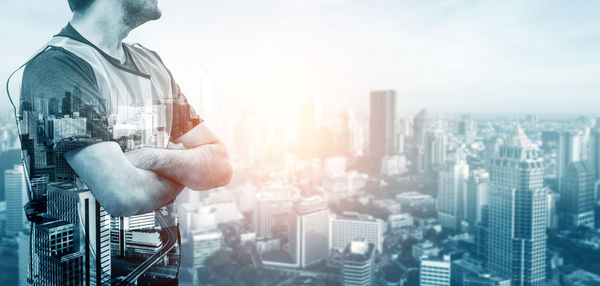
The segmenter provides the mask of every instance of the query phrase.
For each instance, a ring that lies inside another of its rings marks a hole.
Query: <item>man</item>
[[[194,112],[157,54],[138,44],[122,43],[130,31],[148,21],[159,19],[161,15],[156,0],[67,0],[73,13],[71,21],[25,66],[21,85],[20,124],[24,139],[23,148],[27,152],[28,171],[32,180],[46,175],[51,183],[71,183],[78,188],[89,189],[101,207],[114,217],[125,217],[151,212],[161,208],[156,217],[169,212],[165,220],[173,224],[176,220],[172,216],[170,205],[185,186],[195,190],[206,190],[225,185],[230,181],[232,170],[225,147]],[[175,257],[170,264],[178,267],[179,258]],[[160,280],[155,283],[176,283],[176,278],[171,281]],[[101,285],[104,278],[99,276],[95,282]],[[167,228],[157,223],[157,229],[163,230]],[[162,245],[166,241],[161,231]]]

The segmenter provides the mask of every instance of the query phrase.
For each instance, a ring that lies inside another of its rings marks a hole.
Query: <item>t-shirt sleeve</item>
[[[181,136],[185,134],[198,125],[203,122],[203,119],[198,115],[193,107],[189,103],[186,98],[181,91],[179,85],[171,78],[174,98],[173,111],[173,122],[172,129],[170,134],[172,139],[176,139]]]
[[[21,83],[20,106],[21,119],[26,123],[26,132],[35,145],[42,145],[50,147],[55,147],[65,141],[72,145],[83,147],[88,143],[112,139],[106,121],[106,101],[101,97],[93,69],[88,63],[71,53],[61,48],[50,48],[39,55],[26,65]]]
[[[171,87],[173,95],[173,121],[170,136],[172,140],[176,139],[185,134],[198,125],[204,122],[203,118],[197,114],[194,108],[189,103],[187,99],[176,82],[170,71],[162,61],[161,57],[155,52],[151,51],[160,61],[168,72],[171,82]]]

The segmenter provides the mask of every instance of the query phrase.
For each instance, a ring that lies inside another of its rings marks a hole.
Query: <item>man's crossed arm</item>
[[[103,142],[65,153],[65,158],[80,178],[84,181],[101,205],[113,216],[129,216],[152,211],[171,202],[180,193],[184,186],[189,187],[194,190],[206,190],[225,185],[230,181],[232,173],[232,169],[225,147],[205,124],[200,124],[170,144],[167,149],[144,149],[123,153],[116,142]]]

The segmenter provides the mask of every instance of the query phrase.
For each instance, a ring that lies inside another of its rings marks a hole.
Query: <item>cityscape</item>
[[[69,91],[60,99],[24,107],[29,120],[20,119],[24,152],[34,154],[30,195],[21,163],[21,148],[11,112],[1,113],[0,152],[0,225],[1,241],[0,278],[3,285],[148,285],[178,275],[180,285],[595,285],[600,283],[600,196],[600,119],[587,116],[551,116],[532,113],[516,116],[461,114],[433,114],[424,109],[408,115],[397,112],[404,97],[393,90],[377,90],[367,93],[369,114],[355,113],[351,108],[327,113],[317,97],[309,97],[299,109],[299,125],[291,127],[249,110],[234,117],[216,117],[231,135],[227,141],[234,164],[234,177],[228,186],[201,192],[185,189],[172,205],[151,213],[122,218],[112,217],[97,203],[89,191],[81,188],[67,164],[56,159],[66,149],[57,144],[52,152],[39,149],[36,124],[45,123],[54,140],[90,135],[87,140],[101,140],[105,130],[90,130],[86,121],[106,121],[87,111],[85,106],[71,102]],[[116,136],[124,149],[137,144],[159,145],[162,138],[144,137],[144,128],[132,128],[138,135]],[[43,208],[42,217],[28,217],[23,209]],[[112,134],[122,134],[124,129],[114,130]],[[176,226],[181,234],[179,247]],[[43,202],[41,207],[27,202]],[[51,175],[61,182],[49,180]]]

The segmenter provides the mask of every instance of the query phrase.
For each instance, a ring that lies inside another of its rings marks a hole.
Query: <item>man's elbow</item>
[[[126,217],[134,215],[138,213],[141,207],[140,207],[139,203],[126,198],[114,198],[116,199],[107,200],[103,202],[99,202],[102,207],[112,216],[117,217]]]

